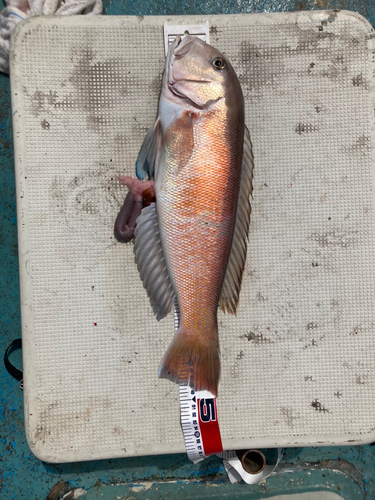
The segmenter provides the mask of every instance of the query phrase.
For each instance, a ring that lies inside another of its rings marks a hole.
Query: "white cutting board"
[[[33,18],[18,25],[12,39],[11,76],[17,194],[25,384],[25,422],[29,445],[36,456],[51,463],[139,455],[185,452],[179,417],[178,386],[157,378],[158,365],[174,333],[173,315],[158,323],[153,315],[134,263],[133,247],[115,242],[112,226],[127,191],[114,180],[118,173],[134,174],[136,157],[145,133],[155,120],[164,61],[163,23],[182,24],[209,22],[211,43],[229,57],[240,79],[246,103],[246,122],[252,137],[255,160],[254,197],[248,257],[237,318],[219,313],[222,374],[218,400],[218,412],[224,449],[374,442],[375,399],[374,294],[374,129],[373,30],[362,17],[351,12],[322,12],[201,17],[113,17]]]

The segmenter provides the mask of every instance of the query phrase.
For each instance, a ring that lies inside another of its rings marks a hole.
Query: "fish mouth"
[[[181,36],[176,36],[176,37],[170,46],[168,51],[166,64],[167,74],[167,79],[169,90],[178,97],[182,97],[181,95],[174,91],[173,86],[176,83],[183,80],[183,81],[196,83],[211,83],[211,80],[192,79],[188,78],[179,79],[175,79],[173,75],[173,69],[174,61],[181,59],[188,54],[195,41],[196,37],[191,35],[187,35],[182,40]]]

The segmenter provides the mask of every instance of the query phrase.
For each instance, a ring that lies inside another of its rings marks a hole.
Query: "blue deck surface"
[[[285,451],[283,460],[276,473],[265,482],[254,486],[229,484],[221,462],[218,458],[210,458],[194,467],[184,455],[154,456],[130,459],[122,459],[58,465],[43,463],[32,455],[27,445],[24,432],[22,392],[0,362],[0,500],[56,500],[72,490],[70,498],[77,498],[79,491],[87,500],[96,499],[221,498],[245,498],[250,499],[267,498],[272,495],[322,490],[336,492],[348,500],[375,499],[375,447],[292,448]],[[0,73],[0,274],[0,357],[11,341],[21,336],[18,272],[16,207],[9,80],[8,76]],[[257,0],[104,0],[105,15],[159,15],[256,13],[318,9],[347,9],[359,12],[374,25],[375,21],[375,2],[371,0],[317,0],[311,1]],[[21,357],[16,352],[11,359],[21,366]],[[0,6],[4,6],[4,0],[0,0]]]

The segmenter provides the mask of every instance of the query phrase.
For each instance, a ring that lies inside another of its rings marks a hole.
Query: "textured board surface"
[[[246,102],[246,122],[252,138],[255,158],[254,198],[248,258],[237,317],[219,315],[219,330],[222,355],[222,378],[217,402],[224,449],[289,445],[356,443],[374,441],[374,216],[373,185],[372,29],[362,17],[348,13],[312,13],[209,17],[212,44],[228,56],[239,76]],[[134,163],[145,133],[155,119],[163,66],[163,21],[173,24],[189,23],[189,18],[111,18],[33,19],[18,26],[12,42],[11,72],[17,191],[25,381],[25,420],[29,446],[40,459],[55,462],[185,451],[179,420],[178,386],[157,378],[158,364],[173,335],[173,315],[158,323],[154,318],[135,266],[132,245],[118,244],[113,236],[113,222],[127,191],[114,180],[118,173],[134,174]]]

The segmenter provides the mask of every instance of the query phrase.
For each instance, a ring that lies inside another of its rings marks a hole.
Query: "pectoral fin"
[[[154,177],[155,165],[157,160],[157,156],[162,146],[163,142],[160,120],[158,117],[153,127],[150,128],[145,137],[140,150],[136,163],[136,174],[139,179],[143,180],[147,175],[150,180]]]
[[[250,198],[253,188],[252,184],[254,163],[253,160],[252,146],[249,131],[245,125],[242,167],[235,228],[231,251],[226,272],[219,302],[219,306],[224,312],[228,312],[232,314],[236,313],[242,281],[242,277],[246,259],[247,249],[247,244],[251,211]]]
[[[146,290],[154,313],[159,320],[166,316],[172,308],[174,297],[174,292],[169,277],[165,262],[161,244],[157,216],[154,202],[151,205],[143,209],[137,220],[137,224],[135,230],[135,240],[134,247],[135,259],[140,275],[141,279]]]

